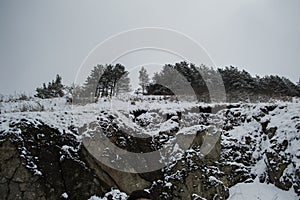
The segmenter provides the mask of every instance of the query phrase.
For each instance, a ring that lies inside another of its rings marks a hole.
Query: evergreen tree
[[[131,91],[130,80],[129,76],[128,78],[129,72],[126,72],[119,80],[116,84],[115,91],[115,95],[121,94],[123,93],[127,93]]]
[[[62,83],[62,79],[57,73],[56,79],[51,82],[49,82],[47,88],[45,83],[43,83],[43,87],[41,88],[37,88],[36,90],[37,94],[34,96],[36,97],[44,99],[49,98],[60,97],[64,96],[64,91],[63,93],[64,85]]]
[[[165,64],[162,69],[159,73],[155,73],[153,79],[153,83],[157,85],[154,87],[158,89],[159,85],[167,88],[173,92],[173,93],[178,95],[181,94],[185,94],[187,86],[186,88],[186,84],[187,82],[185,79],[180,73],[174,66],[170,64]],[[163,91],[166,89],[161,88],[161,91]],[[164,91],[164,94],[160,94],[163,95],[166,93]]]
[[[125,67],[120,64],[116,64],[112,69],[111,84],[110,93],[110,97],[117,94],[117,88],[118,90],[118,92],[125,92],[123,91],[129,89],[130,79],[128,78],[128,74],[129,74],[125,69]],[[117,87],[118,85],[118,88]]]
[[[164,90],[159,88],[162,86],[169,88],[174,94],[187,95],[193,94],[191,92],[186,90],[191,87],[198,100],[203,101],[211,101],[208,86],[209,84],[211,90],[217,91],[219,87],[220,87],[224,84],[227,96],[227,100],[235,102],[238,101],[254,101],[261,100],[265,101],[271,98],[276,98],[296,96],[300,96],[300,89],[296,85],[286,78],[277,76],[268,76],[261,78],[259,76],[253,77],[245,70],[240,70],[233,66],[222,68],[215,70],[202,65],[198,67],[193,64],[189,64],[185,62],[181,62],[174,65],[165,65],[161,71],[154,74],[153,83],[159,85],[150,85],[148,93],[154,93],[160,95],[166,94],[166,92],[159,93]],[[223,80],[223,83],[219,81],[220,75]]]
[[[117,65],[106,65],[102,74],[98,81],[96,88],[96,91],[95,96],[97,100],[100,97],[107,97],[107,96],[111,97],[117,94],[117,92],[121,92],[128,91],[130,88],[130,80],[128,77],[128,73],[125,69],[125,67],[120,64],[115,64]]]
[[[63,93],[64,85],[62,83],[62,77],[60,77],[57,73],[56,79],[57,80],[53,81],[51,87],[52,85],[52,96],[56,97],[60,97],[64,96],[64,91]]]
[[[105,69],[103,65],[99,65],[99,64],[95,66],[94,67],[90,74],[87,78],[84,84],[82,89],[82,93],[81,95],[85,97],[93,97],[97,96],[96,92],[99,79],[100,79]]]
[[[149,76],[146,69],[145,69],[143,66],[139,72],[139,84],[142,88],[142,93],[145,94],[145,91],[146,87],[149,83]]]
[[[153,79],[153,83],[156,84],[166,87],[171,90],[173,94],[187,96],[192,96],[197,95],[195,96],[199,97],[202,90],[206,88],[198,68],[191,64],[190,65],[186,62],[179,62],[181,63],[177,63],[174,65],[168,64],[162,67],[164,68],[158,73],[155,73]],[[155,86],[156,89],[160,86]],[[158,91],[157,89],[154,91]],[[204,87],[201,86],[204,85]],[[155,93],[158,94],[158,92]]]

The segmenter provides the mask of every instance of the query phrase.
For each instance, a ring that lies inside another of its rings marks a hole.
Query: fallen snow
[[[102,198],[95,195],[90,197],[88,200],[111,200],[109,199],[118,200],[127,200],[128,197],[126,193],[119,191],[121,190],[116,189],[112,189],[110,192],[106,193],[104,197]]]
[[[70,125],[78,128],[96,121],[98,117],[107,118],[109,114],[115,116],[118,124],[118,126],[142,132],[150,136],[154,136],[161,132],[167,132],[179,128],[178,134],[192,135],[207,128],[207,126],[199,125],[200,114],[196,112],[184,115],[181,124],[172,119],[165,121],[158,115],[174,114],[196,108],[196,110],[201,106],[215,106],[219,104],[206,104],[193,101],[191,102],[183,102],[175,101],[171,102],[166,100],[160,101],[156,99],[149,101],[144,100],[136,101],[133,105],[131,100],[122,100],[114,98],[112,101],[105,101],[101,100],[97,103],[93,103],[85,105],[71,105],[66,103],[64,98],[48,99],[44,100],[35,98],[28,101],[6,102],[0,102],[0,132],[9,133],[20,134],[20,130],[15,128],[10,124],[20,122],[21,119],[26,119],[28,123],[35,124],[37,127],[42,122],[52,127],[56,128],[62,133],[72,133],[69,129]],[[278,143],[288,140],[289,142],[285,153],[293,155],[292,162],[295,166],[290,165],[284,172],[284,174],[290,174],[300,167],[300,136],[299,129],[295,129],[295,126],[300,123],[299,118],[300,105],[298,101],[292,102],[282,102],[251,104],[252,103],[243,103],[241,107],[232,110],[246,116],[247,120],[229,131],[227,136],[222,135],[222,143],[224,144],[232,142],[228,139],[235,139],[241,142],[245,136],[251,136],[255,141],[256,145],[253,153],[253,157],[258,160],[251,168],[251,173],[259,175],[265,172],[266,165],[264,159],[263,152],[272,151],[271,146],[270,139],[262,140],[258,132],[261,127],[260,121],[269,121],[268,127],[277,127],[276,134],[273,139],[276,139]],[[293,199],[298,199],[295,195],[294,191],[284,191],[277,188],[273,185],[264,183],[259,183],[256,178],[254,183],[240,183],[230,189],[230,199]],[[148,110],[150,113],[142,114],[138,119],[151,121],[153,123],[147,128],[142,128],[132,121],[129,112],[141,109]],[[170,142],[166,144],[166,148],[170,146],[171,158],[164,159],[174,161],[180,159],[184,152],[179,146]],[[212,125],[223,122],[224,118],[222,110],[208,119],[216,120],[208,122]],[[269,112],[268,116],[260,117],[261,112],[260,108],[271,105],[278,105],[275,109]],[[113,190],[106,195],[116,196],[121,199],[126,199],[127,195],[117,190]],[[102,198],[94,196],[89,200],[107,200],[108,196]],[[67,152],[70,150],[77,151],[67,146],[63,146],[63,150]],[[35,169],[37,174],[41,174],[34,163],[30,167]],[[227,164],[241,165],[243,164],[228,161]],[[252,116],[257,116],[260,122],[254,120]],[[80,142],[83,136],[76,135]],[[214,176],[209,178],[214,181]],[[25,149],[23,153],[27,154]]]
[[[61,196],[66,199],[68,198],[68,195],[65,191]]]
[[[229,200],[298,200],[299,198],[294,192],[292,188],[291,191],[285,191],[278,188],[271,184],[267,184],[265,183],[263,184],[258,182],[254,182],[252,183],[240,183],[230,188],[229,189],[230,195]]]

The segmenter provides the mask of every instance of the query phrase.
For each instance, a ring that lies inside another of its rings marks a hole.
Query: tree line
[[[86,79],[83,85],[81,86],[73,84],[69,87],[62,85],[62,79],[58,74],[55,81],[49,82],[48,87],[44,82],[42,87],[36,89],[36,97],[42,98],[44,99],[49,98],[62,97],[66,93],[70,93],[75,99],[85,101],[96,101],[102,97],[111,97],[119,94],[128,92],[131,90],[130,85],[129,72],[125,70],[124,66],[120,64],[112,65],[113,64],[106,65],[102,65],[98,64],[91,70],[90,75]]]
[[[196,66],[193,63],[181,62],[173,65],[171,64],[164,65],[161,71],[154,74],[152,83],[147,86],[148,94],[163,94],[167,91],[170,96],[171,93],[163,86],[168,86],[169,89],[176,88],[178,94],[189,94],[187,90],[188,86],[192,87],[193,91],[197,97],[198,100],[208,102],[210,101],[209,92],[207,87],[207,83],[218,84],[218,77],[221,76],[225,88],[228,101],[264,101],[273,98],[278,98],[300,96],[300,87],[295,84],[285,77],[280,77],[276,75],[270,75],[262,77],[256,76],[251,76],[246,70],[240,70],[237,68],[232,66],[223,68],[213,69],[204,65]],[[204,81],[203,75],[205,79]]]
[[[141,87],[141,94],[146,95],[195,95],[199,101],[210,102],[210,96],[207,84],[213,85],[217,85],[221,77],[225,88],[228,101],[263,101],[272,98],[280,98],[285,97],[300,96],[300,87],[293,83],[288,78],[271,75],[262,77],[256,76],[252,76],[246,71],[232,66],[223,68],[214,69],[204,65],[196,66],[195,64],[184,62],[172,64],[165,64],[160,72],[155,72],[151,81],[147,71],[143,66],[139,72],[139,84]],[[41,98],[47,98],[60,97],[67,93],[71,93],[73,99],[83,100],[89,102],[97,101],[99,98],[115,96],[119,94],[131,92],[129,73],[122,64],[114,64],[102,65],[98,64],[91,70],[90,74],[82,86],[65,87],[62,83],[62,79],[58,74],[55,80],[36,89],[37,94],[35,96]]]

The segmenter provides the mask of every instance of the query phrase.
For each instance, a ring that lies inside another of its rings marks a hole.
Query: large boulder
[[[1,183],[3,183],[1,187],[1,194],[9,199],[59,199],[63,196],[67,196],[71,199],[86,199],[95,194],[102,195],[109,190],[111,186],[97,177],[93,171],[73,149],[80,148],[80,145],[74,135],[65,133],[61,133],[56,129],[50,127],[42,123],[37,126],[25,120],[18,124],[14,124],[15,128],[20,130],[19,134],[13,133],[9,133],[1,135],[1,141],[0,145],[2,154],[0,154],[1,166]]]

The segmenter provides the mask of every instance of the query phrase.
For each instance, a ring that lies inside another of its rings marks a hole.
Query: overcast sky
[[[23,91],[33,93],[36,87],[53,79],[57,73],[62,76],[65,84],[72,83],[81,64],[92,49],[101,42],[111,36],[130,29],[146,27],[160,27],[178,31],[194,39],[205,48],[216,65],[220,67],[232,65],[247,70],[253,75],[275,74],[288,77],[294,82],[298,81],[300,65],[300,0],[264,0],[192,1],[147,1],[143,0],[113,1],[96,0],[92,1],[56,0],[47,1],[39,0],[16,1],[12,0],[1,0],[0,5],[0,64],[1,68],[0,79],[0,93],[7,94]],[[164,63],[165,59],[159,60],[155,59],[152,63]]]

